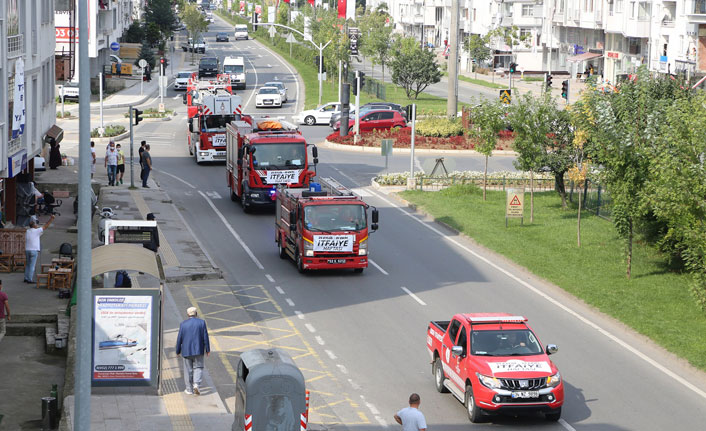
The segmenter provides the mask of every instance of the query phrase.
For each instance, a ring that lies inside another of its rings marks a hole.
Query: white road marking
[[[321,336],[316,336],[315,338],[319,345],[325,345],[325,343]]]
[[[344,374],[348,374],[348,372],[345,366],[341,364],[336,364],[336,366],[339,370],[340,372]]]
[[[359,188],[361,187],[357,188],[354,188],[352,189],[353,193],[354,193],[361,197],[372,197],[373,195],[368,191],[364,188]]]
[[[305,315],[300,311],[296,311],[294,312],[300,320],[304,320],[305,319]]]
[[[182,99],[183,99],[183,96],[179,95],[177,95],[173,97],[173,100]]]
[[[572,426],[563,419],[559,419],[558,423],[563,426],[566,430],[571,431],[577,431]]]
[[[356,383],[351,379],[348,379],[348,381],[352,387],[356,390],[360,390],[361,388],[361,386]],[[361,396],[362,398],[362,395]]]
[[[218,192],[214,191],[207,191],[206,194],[212,199],[220,199],[222,198]]]
[[[306,322],[305,326],[311,333],[315,333],[316,331],[316,329],[311,324],[307,323]]]
[[[269,281],[272,283],[276,282],[275,281],[273,277],[269,274],[265,274],[265,276],[268,280]]]
[[[550,296],[531,284],[525,281],[486,258],[438,230],[429,224],[418,218],[403,208],[371,190],[378,198],[395,208],[427,228],[438,234],[444,239],[455,245],[481,261],[505,275],[539,296],[576,318],[583,323],[599,332],[606,337],[668,376],[706,400],[706,392],[697,387],[679,375],[651,358],[636,348],[601,327],[597,324]]]
[[[328,356],[329,358],[333,360],[337,359],[336,355],[330,350],[325,350],[325,352]]]
[[[424,306],[428,305],[415,294],[405,287],[401,285],[401,289],[404,291],[409,295],[416,301],[420,304]]]
[[[245,57],[245,59],[250,65],[255,75],[255,82],[253,90],[251,94],[243,106],[243,109],[246,109],[255,93],[254,89],[257,88],[258,80],[258,74],[254,64],[249,58],[250,57]]]
[[[285,299],[288,305],[292,307],[296,306],[295,305],[293,301],[289,298],[287,298]]]
[[[370,263],[374,266],[385,275],[389,275],[390,274],[386,271],[375,262],[371,259],[368,259],[369,263]]]
[[[268,63],[267,66],[269,68],[273,67]]]
[[[232,235],[246,252],[251,259],[260,270],[264,270],[264,267],[256,257],[251,250],[234,229],[226,219],[223,214],[219,211],[213,203],[212,200],[201,191],[199,189],[199,194],[204,198]]]
[[[181,182],[189,187],[193,189],[196,189],[196,187],[184,180],[168,172],[160,170],[157,170],[155,171],[169,176]]]
[[[284,290],[279,286],[275,286],[275,288],[278,292],[279,293],[283,295],[285,294]]]

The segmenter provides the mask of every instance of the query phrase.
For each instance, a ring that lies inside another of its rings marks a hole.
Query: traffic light
[[[162,57],[160,59],[160,75],[164,76],[165,74],[166,64],[165,59],[166,58]]]
[[[354,78],[353,82],[351,85],[351,87],[353,95],[358,95],[358,77]]]
[[[416,109],[413,114],[413,107],[411,104],[409,105],[404,106],[404,107],[405,112],[407,121],[411,121],[415,119],[412,117],[416,117]]]
[[[319,55],[315,56],[315,64],[317,68],[317,71],[321,70],[321,72],[325,72],[326,71],[325,66],[323,63],[323,56],[317,56]],[[321,66],[320,64],[321,61]]]
[[[139,122],[143,120],[142,116],[143,112],[142,110],[139,110],[135,108],[131,108],[133,109],[134,123],[135,126],[139,124]]]
[[[511,62],[509,68],[510,73],[515,73],[517,68],[517,64],[513,62]]]
[[[563,80],[562,83],[561,96],[568,101],[569,87],[569,80]]]
[[[552,78],[553,78],[551,74],[547,74],[546,77],[546,91],[550,91],[552,87]]]
[[[359,71],[360,89],[364,88],[365,84],[365,73],[361,71]]]

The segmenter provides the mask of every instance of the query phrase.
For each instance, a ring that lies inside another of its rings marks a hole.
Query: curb
[[[325,139],[323,145],[328,148],[351,151],[368,152],[380,152],[380,147],[360,146],[333,143]],[[436,149],[427,149],[425,148],[421,149],[415,148],[415,153],[429,154],[433,153],[442,154],[459,154],[480,155],[482,154],[474,150],[458,150]],[[519,155],[516,152],[507,150],[494,150],[492,153],[493,156],[511,156],[516,157]],[[411,152],[411,148],[396,148],[395,152],[404,154],[408,154]]]
[[[222,271],[218,268],[212,268],[209,272],[204,269],[202,271],[185,274],[170,275],[166,275],[165,278],[166,283],[178,283],[187,281],[210,280],[219,279],[223,278]]]

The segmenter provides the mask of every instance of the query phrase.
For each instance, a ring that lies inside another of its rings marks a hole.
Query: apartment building
[[[1,209],[5,222],[16,223],[17,183],[18,178],[23,181],[30,177],[34,167],[33,158],[40,153],[44,144],[53,140],[60,141],[62,134],[61,130],[55,127],[56,111],[54,96],[54,17],[52,0],[0,0],[0,88],[4,89],[0,94],[0,180],[2,184]]]
[[[99,73],[103,71],[103,67],[111,62],[111,54],[115,54],[110,47],[112,43],[119,41],[125,29],[129,27],[143,8],[145,0],[80,0],[86,2],[88,18],[88,58],[91,78],[97,77]],[[78,81],[78,10],[79,0],[54,0],[55,4],[56,40],[56,57],[59,64],[57,71],[57,78],[62,81]]]

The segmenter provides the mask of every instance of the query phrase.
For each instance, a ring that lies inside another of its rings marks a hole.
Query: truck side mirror
[[[296,212],[292,211],[289,214],[289,218],[290,230],[296,230],[296,225],[297,221]]]
[[[188,124],[189,132],[193,132],[193,118],[189,118],[191,119],[188,119]]]
[[[464,352],[464,348],[461,346],[453,346],[451,350],[452,354],[457,357],[459,357],[463,356]]]
[[[256,148],[252,146],[249,146],[248,149],[249,154],[251,154],[251,155],[255,153],[256,152]]]
[[[372,214],[372,222],[375,224],[377,224],[379,220],[379,213],[377,209],[373,209]]]
[[[314,158],[318,158],[318,148],[315,146],[313,146],[312,149],[312,155]]]
[[[373,223],[371,226],[371,230],[374,231],[378,230],[378,225],[377,223]]]
[[[546,347],[546,354],[549,355],[553,354],[558,352],[558,346],[553,344],[548,344]]]

